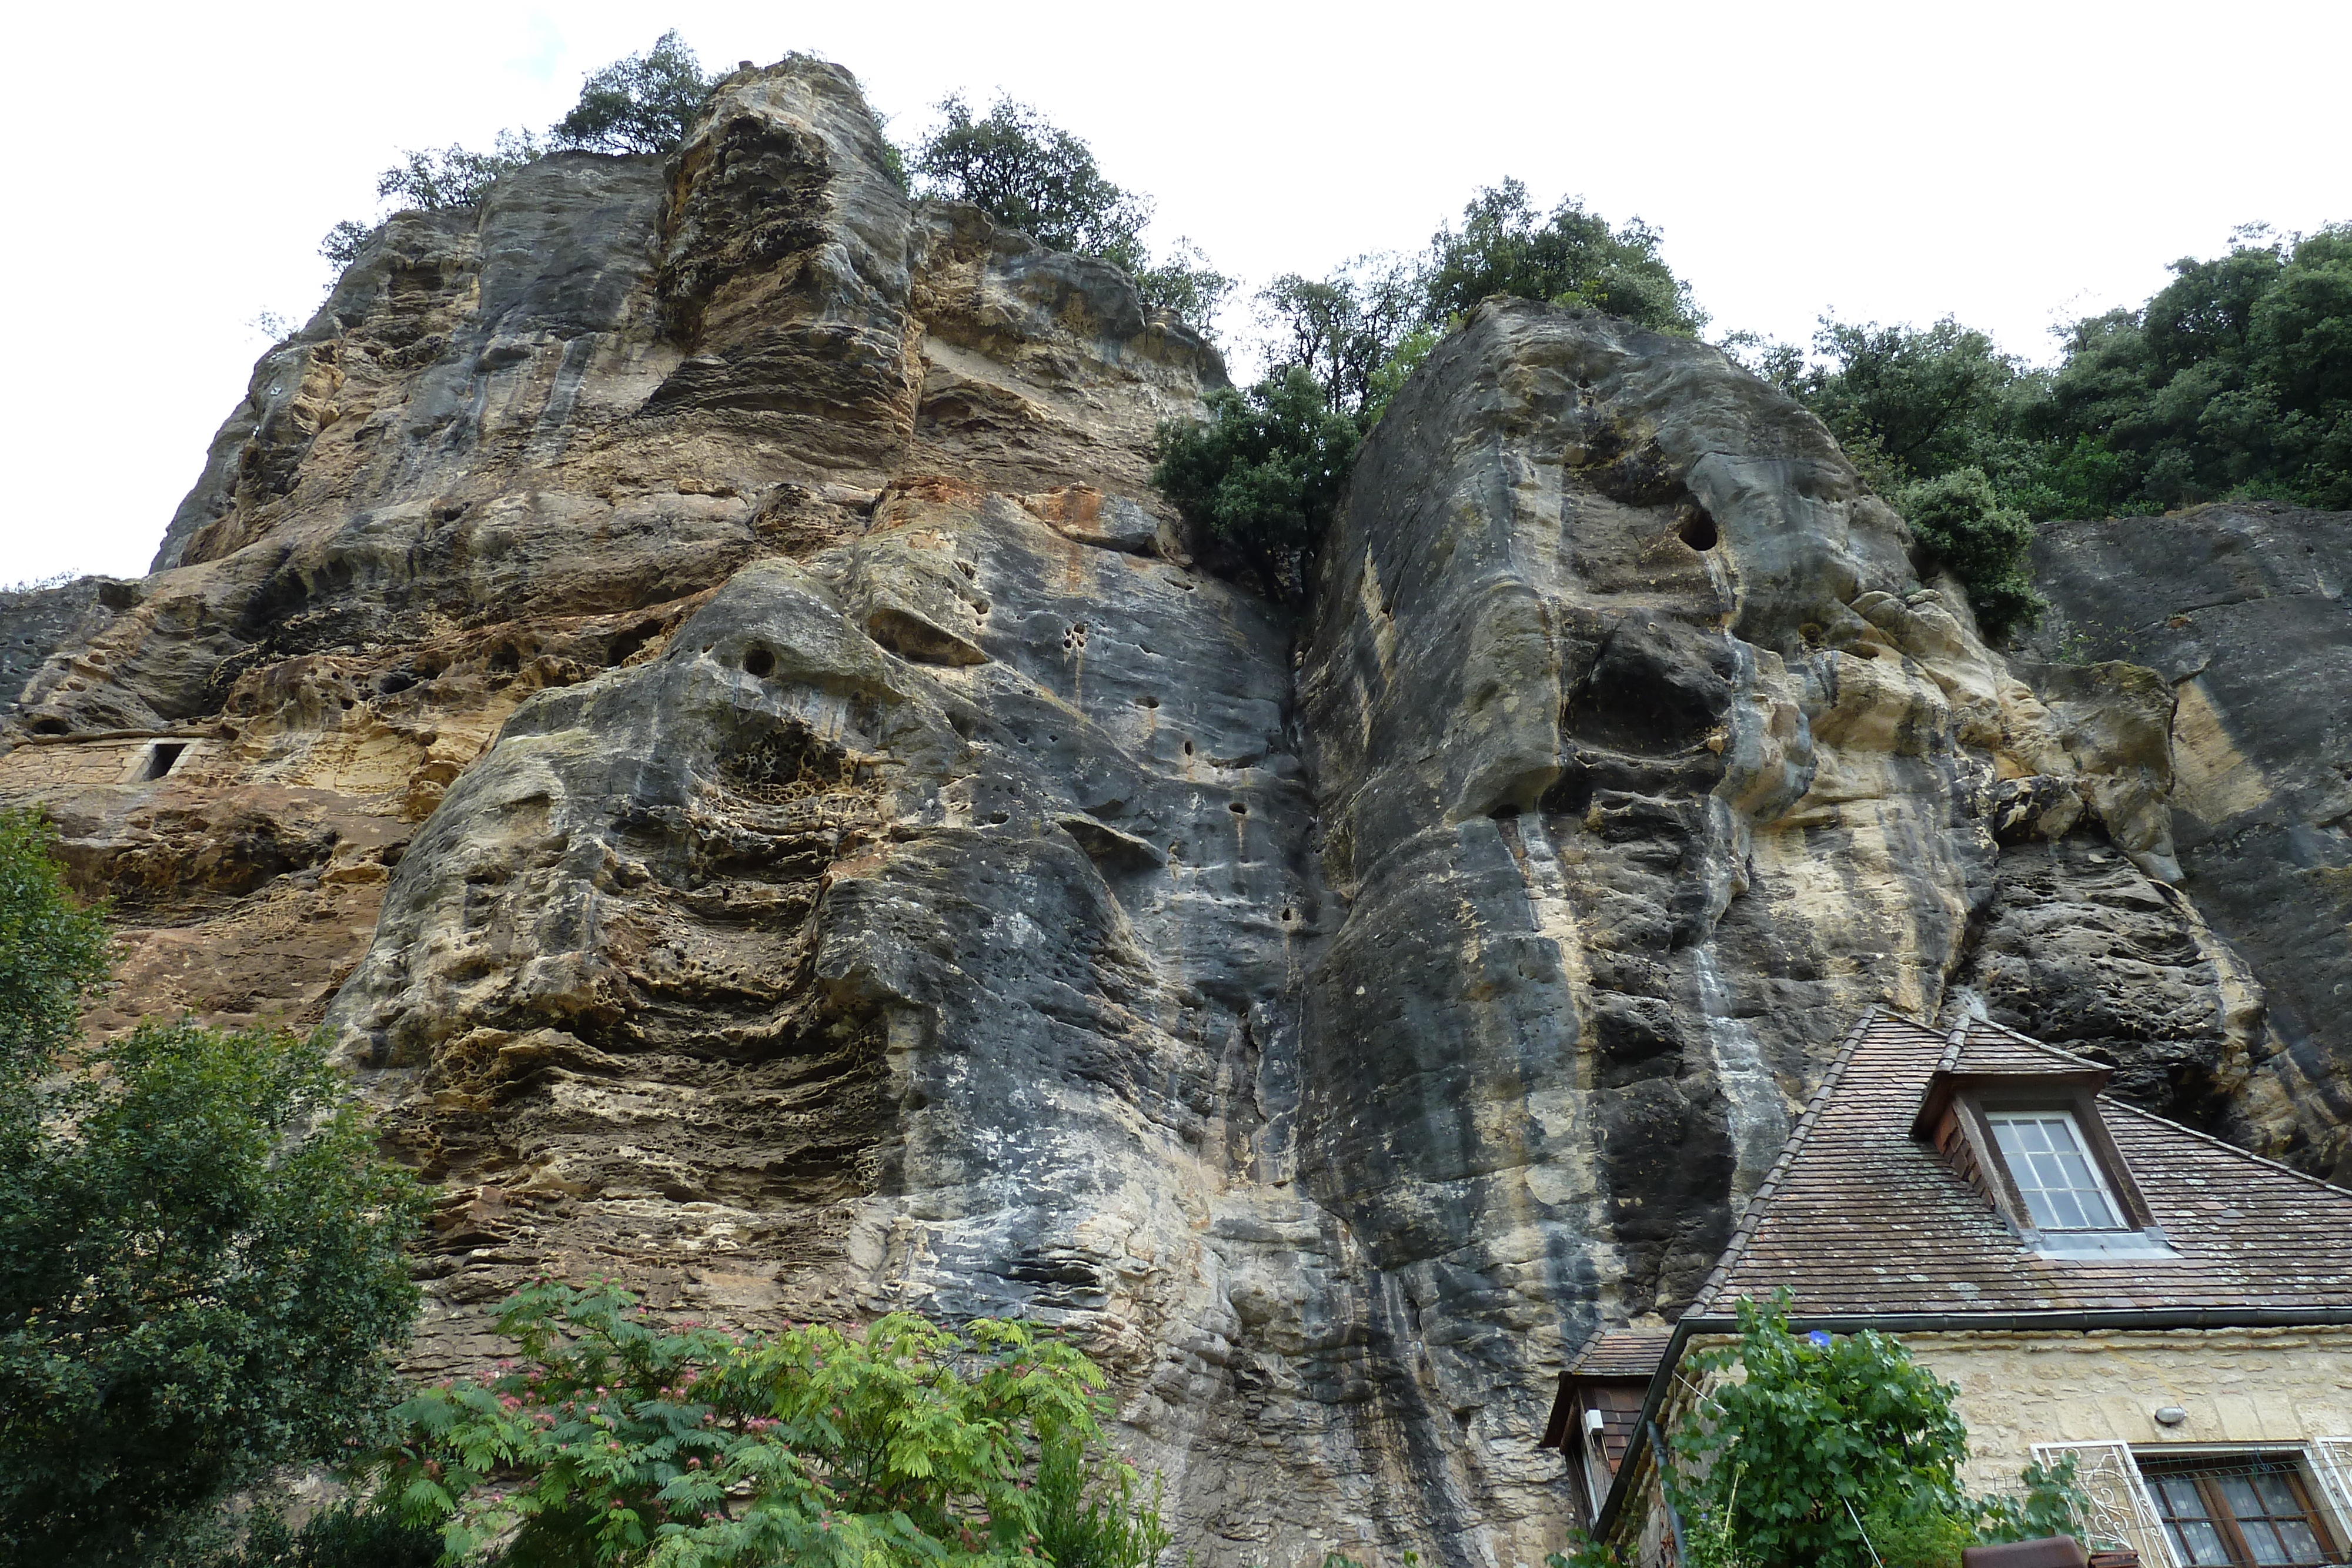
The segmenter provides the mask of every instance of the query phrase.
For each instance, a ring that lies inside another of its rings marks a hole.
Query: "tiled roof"
[[[2178,1257],[2053,1258],[2030,1250],[1967,1182],[1909,1129],[1938,1067],[1973,1072],[2076,1071],[2095,1064],[1989,1024],[1972,1023],[1948,1035],[1875,1010],[1856,1024],[1689,1313],[1726,1315],[1739,1296],[1766,1300],[1778,1286],[1791,1289],[1798,1314],[2352,1307],[2352,1194],[2103,1095],[2096,1102],[2109,1133]]]
[[[1671,1342],[1671,1333],[1625,1330],[1602,1330],[1591,1335],[1567,1370],[1570,1377],[1635,1378],[1646,1381],[1654,1374]]]

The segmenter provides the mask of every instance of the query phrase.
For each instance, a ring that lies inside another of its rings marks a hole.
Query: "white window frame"
[[[2010,1180],[2025,1201],[2027,1213],[2021,1217],[2040,1233],[2055,1237],[2104,1235],[2135,1229],[2103,1166],[2100,1156],[2072,1108],[2053,1107],[2042,1109],[1987,1109],[1984,1113],[1996,1150],[2007,1169]],[[2062,1121],[2074,1143],[2074,1150],[2092,1176],[2094,1187],[2105,1206],[2111,1224],[2080,1228],[2043,1228],[2032,1210],[2032,1201],[2017,1162],[2001,1144],[2000,1132],[2003,1123]]]
[[[2077,1459],[2078,1481],[2093,1504],[2093,1517],[2083,1521],[2096,1536],[2126,1542],[2138,1551],[2145,1568],[2183,1568],[2130,1445],[2121,1441],[2038,1443],[2032,1446],[2035,1460],[2048,1466],[2069,1453]],[[2294,1453],[2301,1458],[2326,1512],[2340,1552],[2352,1555],[2352,1436],[2322,1436],[2304,1441],[2268,1442],[2245,1445],[2244,1452]]]
[[[2121,1541],[2137,1550],[2144,1568],[2182,1568],[2129,1445],[2119,1441],[2038,1443],[2032,1446],[2035,1460],[2048,1466],[2071,1454],[2077,1461],[2078,1483],[2092,1503],[2092,1517],[2082,1521],[2097,1538]]]

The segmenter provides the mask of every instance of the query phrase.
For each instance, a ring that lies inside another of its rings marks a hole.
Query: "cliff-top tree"
[[[646,154],[669,152],[680,144],[708,100],[714,82],[701,71],[698,57],[675,29],[663,34],[649,50],[611,63],[587,77],[577,104],[549,132],[555,146],[608,152]]]
[[[542,138],[512,129],[499,132],[493,152],[479,152],[458,144],[403,152],[403,161],[379,175],[376,196],[397,211],[441,211],[477,205],[498,178],[559,148],[625,154],[664,154],[678,146],[709,99],[713,84],[677,31],[671,29],[645,52],[612,62],[586,77],[577,104]],[[349,266],[372,229],[355,219],[336,224],[319,245],[320,254],[339,267]]]
[[[0,812],[0,1565],[144,1563],[225,1493],[278,1465],[329,1459],[389,1393],[390,1347],[405,1334],[416,1298],[400,1249],[420,1218],[423,1198],[408,1176],[385,1166],[320,1044],[256,1030],[219,1033],[188,1022],[147,1025],[69,1059],[79,998],[103,975],[103,925],[68,898],[45,823]]]
[[[1464,313],[1484,298],[1496,294],[1595,308],[1657,330],[1694,336],[1706,321],[1685,283],[1675,276],[1661,256],[1661,232],[1635,218],[1616,228],[1571,196],[1547,215],[1538,213],[1523,183],[1508,178],[1498,186],[1483,190],[1465,207],[1461,227],[1442,226],[1432,241],[1423,316],[1433,324]]]
[[[1117,266],[1134,278],[1148,308],[1165,308],[1205,329],[1234,283],[1187,241],[1180,239],[1166,258],[1155,263],[1141,235],[1152,214],[1150,200],[1123,189],[1103,174],[1087,141],[1049,121],[1034,108],[1000,95],[985,117],[977,117],[960,93],[940,102],[940,122],[918,143],[909,165],[919,194],[969,203],[1053,249],[1093,256]]]

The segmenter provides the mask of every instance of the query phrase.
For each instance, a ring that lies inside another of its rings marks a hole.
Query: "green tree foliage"
[[[1046,1541],[1062,1542],[1059,1568],[1142,1568],[1169,1542],[1155,1507],[1135,1500],[1133,1472],[1104,1451],[1100,1372],[1070,1344],[1010,1322],[979,1320],[959,1333],[904,1313],[881,1318],[857,1338],[816,1324],[750,1339],[688,1323],[662,1327],[619,1290],[539,1283],[509,1301],[499,1322],[524,1354],[498,1376],[422,1391],[394,1413],[404,1429],[378,1469],[379,1493],[414,1521],[440,1523],[451,1561],[552,1568],[658,1563],[667,1568],[730,1568],[782,1562],[842,1568],[973,1568],[1037,1557]]]
[[[2254,227],[2239,231],[2228,254],[2210,260],[2182,259],[2171,265],[2176,279],[2137,311],[2115,311],[2077,323],[2033,428],[2053,444],[2052,506],[2081,513],[2155,511],[2216,498],[2260,497],[2329,507],[2352,507],[2352,225],[2337,225],[2290,240]]]
[[[150,1025],[69,1061],[81,998],[106,975],[106,934],[100,914],[73,905],[47,822],[23,812],[0,812],[0,1565],[144,1562],[219,1494],[272,1465],[326,1458],[389,1387],[388,1346],[404,1334],[415,1298],[400,1253],[424,1203],[412,1181],[383,1165],[319,1045],[251,1030],[225,1035],[187,1023]]]
[[[1898,1340],[1872,1332],[1840,1337],[1791,1332],[1785,1293],[1769,1306],[1738,1302],[1739,1343],[1692,1358],[1695,1374],[1743,1375],[1719,1380],[1670,1438],[1675,1477],[1670,1486],[1696,1557],[1717,1568],[1957,1568],[1960,1547],[2073,1529],[2084,1508],[2070,1472],[2029,1468],[2022,1499],[1969,1499],[1958,1479],[1967,1458],[1966,1430],[1951,1406],[1957,1389],[1914,1363]]]
[[[324,1460],[390,1392],[390,1347],[404,1339],[416,1302],[401,1249],[420,1220],[425,1199],[407,1175],[386,1166],[320,1044],[258,1030],[221,1032],[184,1022],[149,1025],[92,1051],[76,1071],[14,1092],[0,1113],[0,1531],[41,1563],[132,1561],[141,1542],[273,1465]]]
[[[488,153],[457,145],[403,152],[403,161],[380,174],[375,194],[396,211],[441,211],[471,207],[483,200],[496,179],[560,149],[642,154],[666,153],[679,145],[709,100],[715,79],[705,76],[692,49],[671,29],[644,53],[612,62],[586,78],[577,104],[541,138],[527,131],[502,130]],[[354,261],[373,225],[345,219],[330,229],[319,246],[319,254],[341,269]]]
[[[222,1516],[182,1543],[149,1559],[147,1568],[436,1568],[443,1552],[438,1532],[408,1524],[386,1509],[361,1500],[348,1499],[313,1513],[299,1531],[289,1526],[281,1511],[264,1503],[250,1510],[241,1521]]]
[[[1499,186],[1481,190],[1465,208],[1460,229],[1443,225],[1433,238],[1423,311],[1433,324],[1466,312],[1482,298],[1496,293],[1599,309],[1657,330],[1694,336],[1706,322],[1687,285],[1674,275],[1660,254],[1661,232],[1635,218],[1615,228],[1575,198],[1566,199],[1548,215],[1538,213],[1523,183],[1508,178]]]
[[[1099,257],[1135,278],[1148,308],[1167,308],[1205,329],[1234,284],[1187,240],[1179,240],[1167,257],[1155,262],[1142,236],[1153,213],[1150,200],[1125,190],[1104,176],[1087,141],[1052,123],[1034,109],[1000,95],[985,117],[977,117],[960,93],[940,102],[940,122],[919,141],[910,163],[918,194],[969,203],[1053,249]]]
[[[19,1110],[29,1082],[48,1070],[75,1035],[84,998],[108,977],[108,938],[102,912],[79,906],[65,889],[65,870],[57,858],[54,831],[44,817],[34,811],[0,810],[0,1096],[7,1096],[5,1109]]]
[[[1102,174],[1087,144],[1028,106],[1001,96],[984,118],[975,118],[967,100],[959,93],[938,104],[942,121],[919,142],[912,164],[925,195],[970,203],[1053,249],[1097,256],[1134,274],[1148,259],[1141,234],[1151,215],[1150,203],[1117,186]]]
[[[698,57],[675,29],[664,33],[649,50],[612,62],[586,78],[578,102],[549,132],[557,147],[617,153],[653,154],[668,152],[680,145],[708,101],[715,80],[702,73]]]
[[[1238,280],[1216,269],[1203,252],[1188,238],[1180,236],[1171,247],[1167,256],[1144,267],[1132,277],[1147,309],[1165,309],[1204,333],[1213,332],[1216,318]]]
[[[1328,392],[1305,368],[1295,365],[1244,392],[1224,387],[1209,393],[1207,421],[1165,421],[1159,428],[1152,480],[1192,522],[1234,550],[1252,569],[1269,598],[1301,600],[1311,579],[1314,556],[1328,528],[1361,436],[1354,418],[1333,411]]]
[[[1330,407],[1336,412],[1360,415],[1371,405],[1381,372],[1418,319],[1423,296],[1413,264],[1398,256],[1368,255],[1355,258],[1319,281],[1291,273],[1278,277],[1255,297],[1261,323],[1271,332],[1268,346],[1270,367],[1277,375],[1294,365],[1307,371],[1324,390]]]
[[[1947,567],[1961,580],[1983,630],[1996,637],[2038,615],[2043,605],[2031,586],[2032,500],[2046,485],[2047,449],[2025,429],[2038,402],[2047,396],[2048,376],[2000,351],[1989,336],[1946,318],[1927,328],[1845,323],[1824,316],[1812,341],[1813,360],[1794,347],[1738,334],[1725,346],[1750,369],[1807,404],[1830,428],[1865,480],[1905,514],[1930,557],[1924,567]]]

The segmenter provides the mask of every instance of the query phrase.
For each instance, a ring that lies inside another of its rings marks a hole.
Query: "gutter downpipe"
[[[2352,1306],[2294,1308],[2249,1307],[2088,1310],[2012,1312],[1839,1313],[1790,1316],[1790,1332],[1849,1333],[1870,1330],[1894,1334],[1939,1333],[2153,1331],[2200,1328],[2352,1326]],[[1607,1541],[1629,1499],[1630,1486],[1645,1440],[1654,1451],[1663,1475],[1666,1451],[1656,1424],[1674,1373],[1693,1335],[1737,1333],[1737,1317],[1710,1316],[1680,1318],[1651,1383],[1633,1439],[1590,1531],[1596,1542]],[[1669,1499],[1669,1522],[1680,1549],[1681,1523]]]

